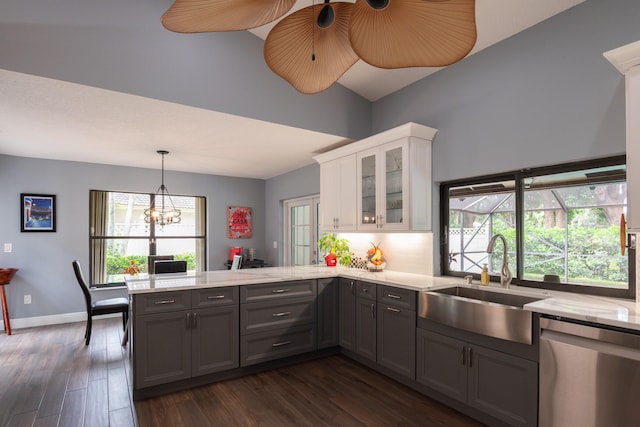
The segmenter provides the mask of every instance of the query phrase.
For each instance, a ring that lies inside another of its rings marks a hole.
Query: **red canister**
[[[231,247],[229,255],[229,260],[233,260],[235,254],[236,255],[242,255],[243,249],[242,247]]]

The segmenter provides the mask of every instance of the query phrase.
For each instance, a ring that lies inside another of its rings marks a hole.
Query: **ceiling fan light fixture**
[[[349,20],[354,3],[342,2],[334,2],[330,6],[334,14],[333,24],[324,28],[317,25],[321,9],[311,6],[301,9],[282,19],[270,32],[265,40],[264,51],[265,60],[270,69],[289,83],[298,91],[305,94],[318,93],[328,88],[340,78],[358,59],[349,42]]]
[[[374,9],[379,10],[386,8],[388,5],[390,0],[366,0],[367,4]]]
[[[326,28],[333,24],[335,18],[335,14],[333,8],[327,1],[318,15],[317,22],[318,27],[322,28]]]
[[[297,0],[176,0],[172,6],[162,15],[161,21],[164,27],[174,32],[185,33],[216,32],[245,30],[258,27],[274,21],[286,14],[293,6]]]
[[[475,0],[356,0],[350,22],[349,36],[352,47],[359,57],[369,64],[379,68],[389,69],[415,67],[439,67],[452,64],[464,58],[473,48],[477,37],[475,19]],[[386,6],[376,9],[385,2]]]

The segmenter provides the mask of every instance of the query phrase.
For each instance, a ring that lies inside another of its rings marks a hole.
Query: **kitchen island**
[[[519,367],[512,373],[525,372],[521,382],[528,385],[520,400],[528,402],[527,417],[519,424],[502,415],[508,408],[493,410],[493,403],[479,409],[467,397],[451,399],[433,391],[424,375],[424,364],[434,362],[424,345],[441,343],[430,338],[458,336],[456,330],[437,327],[429,332],[420,332],[416,302],[420,293],[454,286],[461,286],[534,297],[540,300],[523,306],[538,318],[542,314],[640,331],[639,305],[631,301],[511,286],[510,289],[466,283],[458,277],[435,277],[391,271],[377,272],[339,267],[311,266],[200,272],[131,278],[127,282],[132,311],[133,396],[138,399],[253,373],[293,363],[341,353],[490,425],[536,425],[538,377],[538,339],[531,345],[504,344],[501,340],[464,332],[458,338],[465,348],[484,349],[484,353],[475,350],[474,357],[491,357],[491,366]],[[537,322],[533,332],[538,333]]]

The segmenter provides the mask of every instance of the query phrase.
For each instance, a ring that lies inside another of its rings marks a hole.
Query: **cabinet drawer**
[[[315,328],[313,325],[281,329],[242,336],[240,348],[241,354],[241,366],[247,366],[263,362],[315,350],[316,346]]]
[[[311,323],[315,323],[316,319],[316,308],[315,297],[303,297],[301,298],[293,298],[285,300],[269,301],[245,304],[241,305],[241,315],[240,328],[241,334],[245,334],[270,330],[297,325]]]
[[[404,289],[391,286],[379,285],[377,291],[377,301],[394,306],[411,310],[416,310],[416,292],[412,290]]]
[[[191,308],[191,298],[190,291],[172,291],[168,292],[164,292],[144,294],[138,294],[134,295],[134,314],[138,315],[181,310],[187,310]]]
[[[230,287],[224,287],[203,289],[199,289],[191,291],[192,297],[192,308],[196,308],[225,305],[236,304],[238,303],[238,299],[239,291],[237,286]]]
[[[376,284],[373,283],[357,281],[356,284],[356,297],[361,298],[368,299],[374,301],[376,300]]]
[[[273,283],[241,286],[240,291],[241,303],[253,302],[266,301],[277,299],[310,296],[316,297],[316,280],[303,280],[301,281],[293,281]]]

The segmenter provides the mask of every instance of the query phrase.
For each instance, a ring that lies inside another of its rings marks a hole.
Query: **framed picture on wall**
[[[230,206],[228,208],[228,238],[252,238],[252,215],[250,207]]]
[[[56,232],[56,195],[46,195],[26,193],[20,194],[21,212],[21,232]]]

